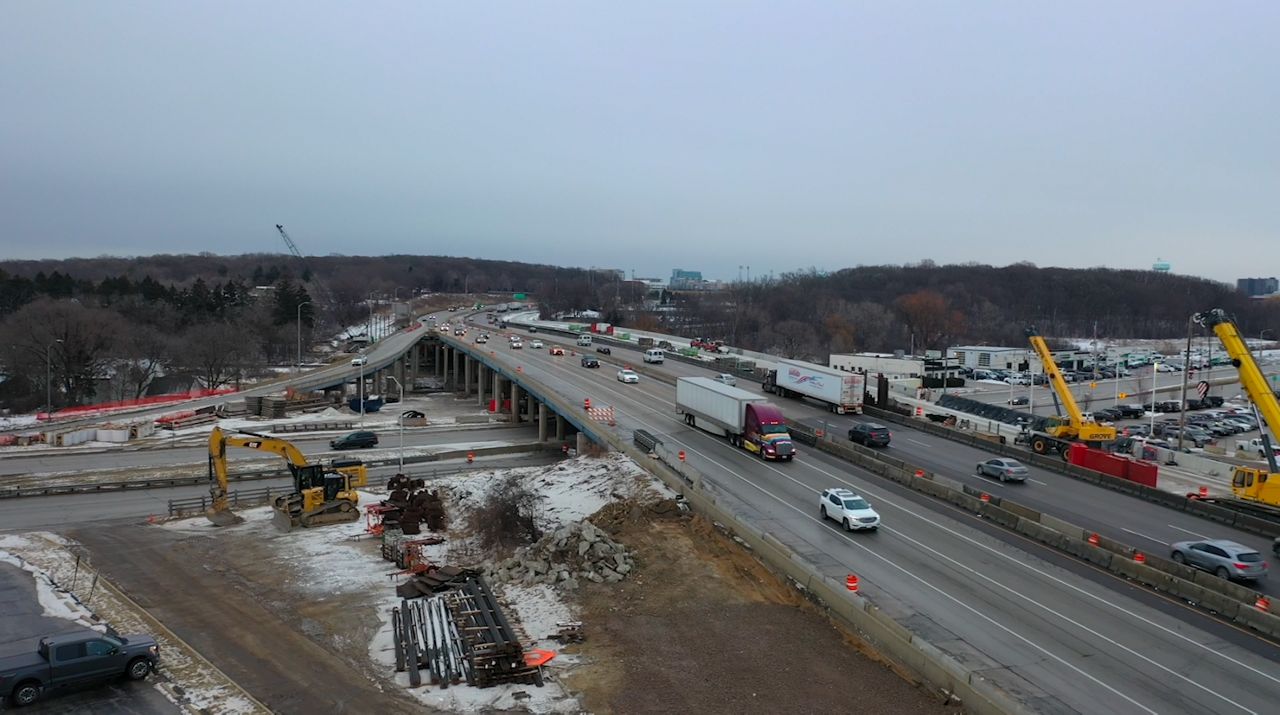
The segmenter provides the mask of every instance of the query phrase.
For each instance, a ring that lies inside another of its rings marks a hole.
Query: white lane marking
[[[931,446],[927,444],[912,438],[902,438],[907,441],[927,448]]]
[[[1174,529],[1196,537],[1202,539],[1209,539],[1210,537],[1188,530],[1182,528],[1171,524],[1167,525]]]
[[[1017,566],[1031,571],[1087,598],[1142,622],[1176,639],[1181,640],[1266,679],[1280,684],[1280,678],[1260,670],[1128,609],[1122,607],[1038,568],[991,547],[955,530],[942,525],[890,499],[887,492],[882,492],[877,501],[889,505]],[[984,581],[1017,596],[1054,617],[1059,618],[1213,696],[1250,713],[1256,712],[1190,679],[1138,652],[1074,620],[970,567],[895,529],[882,525],[881,529],[895,534]],[[850,543],[928,587],[985,620],[991,620],[983,614],[850,538]],[[704,453],[686,444],[685,449],[723,468],[732,476],[813,521],[820,520],[785,501],[780,497],[745,479],[724,464],[710,458]],[[858,486],[810,462],[798,462],[800,466],[812,469],[866,494],[872,491]],[[1066,662],[1062,663],[1147,712],[1154,712],[1120,692]],[[761,462],[763,466],[804,489],[820,493],[769,463]],[[1023,636],[993,621],[997,626],[1056,660],[1061,659]],[[643,410],[666,417],[682,425],[681,420],[641,404],[636,405]]]
[[[1164,541],[1126,528],[1121,529],[1126,532],[1157,543],[1167,546],[1169,545],[1169,542]]]
[[[1045,485],[1049,484],[1046,482],[1030,478],[1028,478],[1028,482],[1029,481],[1036,484]]]

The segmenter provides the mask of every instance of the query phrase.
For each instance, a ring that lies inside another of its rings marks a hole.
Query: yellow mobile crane
[[[357,488],[367,485],[367,468],[358,460],[335,461],[329,471],[321,464],[310,464],[296,446],[285,440],[249,432],[233,435],[227,434],[215,426],[209,437],[209,469],[212,504],[205,514],[216,527],[240,523],[244,520],[229,509],[226,447],[242,447],[275,453],[286,459],[293,479],[294,493],[276,498],[273,503],[275,525],[287,532],[293,528],[354,521],[359,518]]]
[[[1232,492],[1239,500],[1212,500],[1219,505],[1262,514],[1273,517],[1280,517],[1280,473],[1267,429],[1274,434],[1280,427],[1280,401],[1268,386],[1265,377],[1233,321],[1228,318],[1222,309],[1214,309],[1193,315],[1194,322],[1212,330],[1226,349],[1232,364],[1237,368],[1242,386],[1257,411],[1261,413],[1260,432],[1268,465],[1267,469],[1236,465],[1233,471]]]
[[[1115,428],[1085,419],[1068,387],[1045,342],[1032,325],[1024,331],[1045,368],[1050,385],[1068,414],[1066,422],[1059,417],[1050,418],[1050,422],[1043,432],[1027,429],[1015,438],[1015,442],[1028,444],[1033,451],[1041,454],[1060,453],[1065,457],[1070,444],[1078,440],[1096,448],[1101,443],[1115,441],[1117,434]]]

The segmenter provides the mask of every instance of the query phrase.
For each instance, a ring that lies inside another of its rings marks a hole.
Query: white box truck
[[[832,411],[840,414],[861,413],[865,388],[865,378],[862,374],[843,371],[807,362],[783,359],[777,362],[777,368],[769,371],[763,384],[764,391],[784,397],[807,397],[826,403]]]
[[[719,382],[709,377],[682,377],[677,379],[676,406],[687,424],[719,436],[726,436],[731,443],[768,460],[791,461],[796,452],[783,415],[779,409],[760,396]]]

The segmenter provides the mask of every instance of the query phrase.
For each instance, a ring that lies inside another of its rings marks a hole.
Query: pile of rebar
[[[463,653],[467,662],[466,675],[468,684],[483,687],[512,682],[543,685],[541,670],[526,663],[524,649],[519,637],[502,611],[491,589],[482,577],[476,576],[465,581],[460,588],[448,594],[455,627],[463,642]]]
[[[397,672],[408,672],[411,687],[422,685],[422,671],[426,670],[430,684],[446,687],[463,679],[471,680],[465,671],[469,664],[462,654],[463,641],[459,636],[445,600],[441,595],[433,598],[402,602],[401,606],[392,610],[392,618]]]

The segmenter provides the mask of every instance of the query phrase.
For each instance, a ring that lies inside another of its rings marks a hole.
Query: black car
[[[891,440],[891,434],[888,428],[882,425],[874,423],[860,423],[853,426],[848,433],[850,441],[857,442],[866,446],[879,447],[887,447]]]
[[[1140,418],[1145,414],[1145,410],[1141,406],[1135,405],[1121,405],[1113,409],[1117,409],[1120,413],[1122,418],[1131,419],[1136,418]]]
[[[596,352],[602,354],[607,355],[611,355],[611,348],[604,346],[600,346],[596,348]]]
[[[356,431],[334,440],[330,440],[330,448],[334,450],[353,449],[375,447],[378,443],[378,437],[373,431]]]
[[[1121,411],[1115,408],[1107,408],[1100,410],[1093,412],[1096,421],[1114,421],[1122,417]]]
[[[581,359],[581,366],[587,368],[600,368],[600,363],[598,359],[594,357],[584,355]]]

